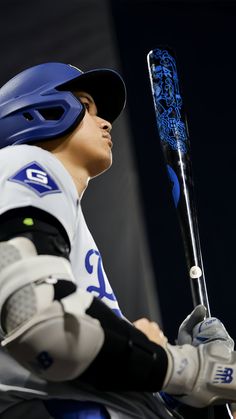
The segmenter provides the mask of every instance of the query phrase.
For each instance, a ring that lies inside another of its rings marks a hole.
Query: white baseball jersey
[[[78,287],[85,289],[101,299],[120,316],[122,316],[117,301],[109,283],[103,267],[101,256],[84,220],[77,191],[70,175],[57,158],[50,153],[36,146],[22,145],[16,145],[0,150],[0,214],[14,208],[33,206],[41,209],[56,217],[66,230],[71,244],[71,252],[70,256],[72,268]],[[43,406],[42,399],[55,398],[100,402],[112,409],[117,407],[125,415],[120,417],[153,418],[157,415],[150,415],[150,411],[145,405],[150,404],[151,411],[155,411],[156,405],[152,397],[148,397],[148,401],[142,402],[139,396],[134,393],[127,395],[97,392],[90,388],[75,387],[71,384],[49,383],[35,376],[22,367],[1,349],[0,354],[0,410],[1,418],[18,418],[23,417],[24,407],[22,413],[20,402],[28,399],[21,406],[33,404],[33,416],[31,416],[31,410],[27,411],[27,419],[50,418]],[[14,412],[10,409],[9,417],[6,410],[16,404]],[[31,399],[37,399],[34,403]]]

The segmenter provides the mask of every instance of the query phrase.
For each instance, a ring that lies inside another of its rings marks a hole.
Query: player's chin
[[[111,152],[109,153],[105,153],[102,155],[97,159],[96,160],[95,164],[92,165],[92,167],[90,167],[90,177],[92,178],[97,176],[103,173],[109,169],[111,167],[112,163],[112,154]]]

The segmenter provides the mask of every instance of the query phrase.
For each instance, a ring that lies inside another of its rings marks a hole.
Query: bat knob
[[[198,278],[202,276],[202,271],[200,267],[198,266],[192,266],[190,269],[190,277],[194,279]]]

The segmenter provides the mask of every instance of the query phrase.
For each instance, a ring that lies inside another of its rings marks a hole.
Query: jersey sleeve
[[[0,151],[0,215],[13,209],[31,206],[38,208],[54,216],[62,225],[67,233],[71,243],[73,242],[76,225],[78,201],[78,195],[71,177],[59,160],[49,152],[35,146],[23,145],[18,145],[5,148]]]

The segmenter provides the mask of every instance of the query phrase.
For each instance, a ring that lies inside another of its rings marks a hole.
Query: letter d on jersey
[[[8,181],[15,182],[20,184],[30,189],[34,192],[41,197],[48,194],[55,193],[62,193],[59,187],[52,177],[39,163],[35,162],[31,162],[26,165],[19,170],[10,177],[9,176]]]

